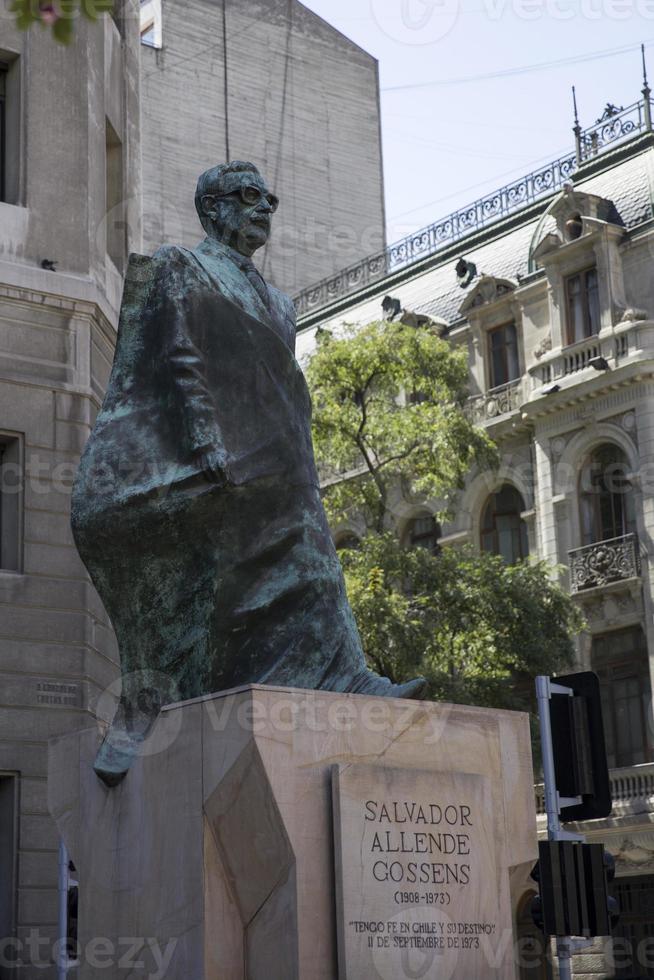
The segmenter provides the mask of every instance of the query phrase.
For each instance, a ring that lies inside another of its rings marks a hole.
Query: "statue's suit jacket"
[[[370,680],[319,494],[310,430],[311,405],[305,379],[293,353],[295,325],[292,301],[276,290],[257,290],[229,249],[208,239],[193,251],[174,246],[161,248],[153,257],[131,256],[125,288],[115,359],[105,400],[84,454],[73,491],[72,522],[76,543],[116,629],[123,671],[150,671],[172,679],[170,698],[197,696],[245,683],[265,682],[300,687],[355,691]],[[212,447],[225,448],[233,480],[226,488],[214,485],[201,468],[202,452]]]

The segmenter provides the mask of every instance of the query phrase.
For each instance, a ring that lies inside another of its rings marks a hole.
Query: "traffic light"
[[[553,684],[572,689],[573,695],[552,691],[550,702],[550,713],[556,785],[560,797],[567,798],[581,797],[582,803],[562,808],[560,819],[565,822],[602,818],[611,814],[612,804],[603,726],[599,678],[592,672],[581,672],[553,678]]]
[[[608,895],[608,882],[615,874],[615,863],[611,855],[606,853],[602,844],[588,844],[574,841],[540,841],[539,846],[539,860],[530,876],[539,884],[540,894],[532,899],[531,913],[534,923],[545,935],[558,937],[577,936],[589,938],[610,935],[619,918],[617,901]]]

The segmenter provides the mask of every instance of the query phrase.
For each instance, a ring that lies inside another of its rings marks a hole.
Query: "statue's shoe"
[[[93,768],[98,777],[109,787],[113,787],[119,784],[127,773],[138,754],[143,738],[133,735],[124,729],[112,727],[107,734],[98,751]]]
[[[389,696],[404,699],[412,699],[421,700],[425,695],[427,688],[427,683],[426,679],[422,677],[418,677],[402,684],[393,684],[391,688],[391,692]]]
[[[366,670],[357,676],[347,690],[348,693],[352,693],[404,699],[415,699],[420,700],[426,692],[427,682],[425,678],[419,677],[401,684],[394,684],[388,678],[382,677],[370,670]]]
[[[128,705],[122,697],[115,716],[98,752],[94,764],[94,770],[99,778],[109,787],[114,787],[120,783],[141,751],[144,741],[148,738],[158,714],[158,707],[147,712],[136,710]]]

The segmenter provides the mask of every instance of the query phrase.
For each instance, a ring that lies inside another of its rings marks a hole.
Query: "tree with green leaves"
[[[349,471],[347,479],[333,482],[324,497],[330,519],[337,522],[355,511],[364,514],[367,525],[379,533],[384,528],[391,494],[400,486],[405,497],[435,497],[447,502],[462,485],[472,465],[493,466],[498,460],[495,446],[480,428],[474,426],[465,411],[468,388],[467,356],[463,350],[456,351],[431,328],[414,328],[398,322],[380,321],[361,328],[347,327],[337,337],[324,330],[317,335],[317,347],[307,367],[307,377],[314,402],[314,444],[319,464],[325,472],[339,474]]]
[[[314,401],[314,443],[319,467],[325,476],[324,501],[332,524],[363,516],[368,531],[358,547],[341,552],[349,594],[367,658],[373,668],[398,683],[420,672],[428,679],[431,698],[501,707],[526,707],[532,688],[531,677],[568,667],[574,656],[573,636],[583,625],[575,604],[552,579],[552,568],[545,562],[524,561],[510,567],[497,556],[476,553],[473,548],[405,549],[393,531],[389,509],[398,497],[418,504],[432,498],[441,502],[440,519],[447,517],[471,467],[492,468],[498,464],[498,450],[483,430],[472,423],[466,410],[468,371],[466,352],[455,349],[432,328],[382,321],[360,328],[346,327],[339,334],[319,331],[316,348],[307,365],[307,377]]]
[[[359,548],[341,552],[349,595],[366,653],[372,667],[397,683],[420,672],[428,680],[430,697],[439,700],[507,708],[527,708],[533,692],[532,679],[539,674],[553,674],[570,665],[574,654],[572,636],[582,625],[576,605],[552,579],[549,563],[524,561],[509,566],[498,556],[477,553],[472,549],[442,548],[436,555],[423,548],[403,549],[392,533],[366,535]]]
[[[55,40],[63,44],[69,44],[73,38],[76,21],[80,15],[89,21],[94,22],[103,14],[112,12],[115,0],[12,0],[10,10],[15,16],[16,23],[19,29],[27,30],[37,23],[43,28],[50,27]]]

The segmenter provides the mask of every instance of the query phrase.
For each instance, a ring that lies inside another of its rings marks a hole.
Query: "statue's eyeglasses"
[[[259,204],[264,197],[273,213],[278,209],[279,203],[279,199],[273,194],[269,192],[265,193],[261,188],[254,185],[245,184],[231,191],[228,191],[221,195],[215,195],[222,197],[236,194],[240,195],[242,202],[249,206],[255,206]]]

